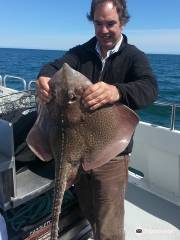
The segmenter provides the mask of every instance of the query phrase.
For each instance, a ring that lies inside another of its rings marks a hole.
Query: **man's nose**
[[[104,33],[108,33],[109,31],[106,25],[102,25],[101,28],[101,32]]]

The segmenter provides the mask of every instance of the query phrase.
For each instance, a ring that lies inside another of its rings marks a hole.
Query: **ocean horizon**
[[[14,50],[12,49],[17,50],[31,50],[46,51],[61,51],[65,52],[69,50],[70,49],[50,49],[46,48],[48,49],[34,48],[18,47],[6,47],[0,46],[0,49],[10,49]],[[180,53],[174,53],[166,52],[168,53],[162,52],[157,53],[159,52],[145,52],[144,50],[145,54],[150,55],[180,55]]]

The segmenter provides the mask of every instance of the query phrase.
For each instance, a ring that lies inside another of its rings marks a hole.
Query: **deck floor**
[[[148,240],[180,240],[180,207],[169,202],[157,196],[138,187],[131,183],[128,183],[128,189],[126,194],[125,209],[125,220],[126,240],[135,240],[139,239]],[[140,229],[140,233],[136,233],[136,229]]]

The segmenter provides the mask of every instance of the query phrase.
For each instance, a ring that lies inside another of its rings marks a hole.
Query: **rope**
[[[52,208],[52,200],[53,196],[52,191],[50,191],[30,201],[25,204],[18,207],[17,208],[8,210],[4,215],[6,223],[16,232],[17,232],[23,227],[27,225],[32,225],[36,223],[41,219],[51,214]],[[67,208],[77,202],[73,193],[69,190],[65,192],[65,193],[63,201],[63,205],[62,208],[64,212]]]

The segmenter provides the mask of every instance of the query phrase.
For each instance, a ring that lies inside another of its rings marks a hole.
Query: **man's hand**
[[[37,79],[36,84],[36,90],[37,94],[40,99],[44,104],[48,103],[51,99],[51,93],[49,85],[50,78],[48,77],[39,77],[39,79]]]
[[[92,110],[94,110],[104,105],[109,103],[112,104],[120,100],[121,96],[116,86],[108,84],[104,82],[99,82],[97,83],[92,85],[87,88],[82,96],[84,105]]]

